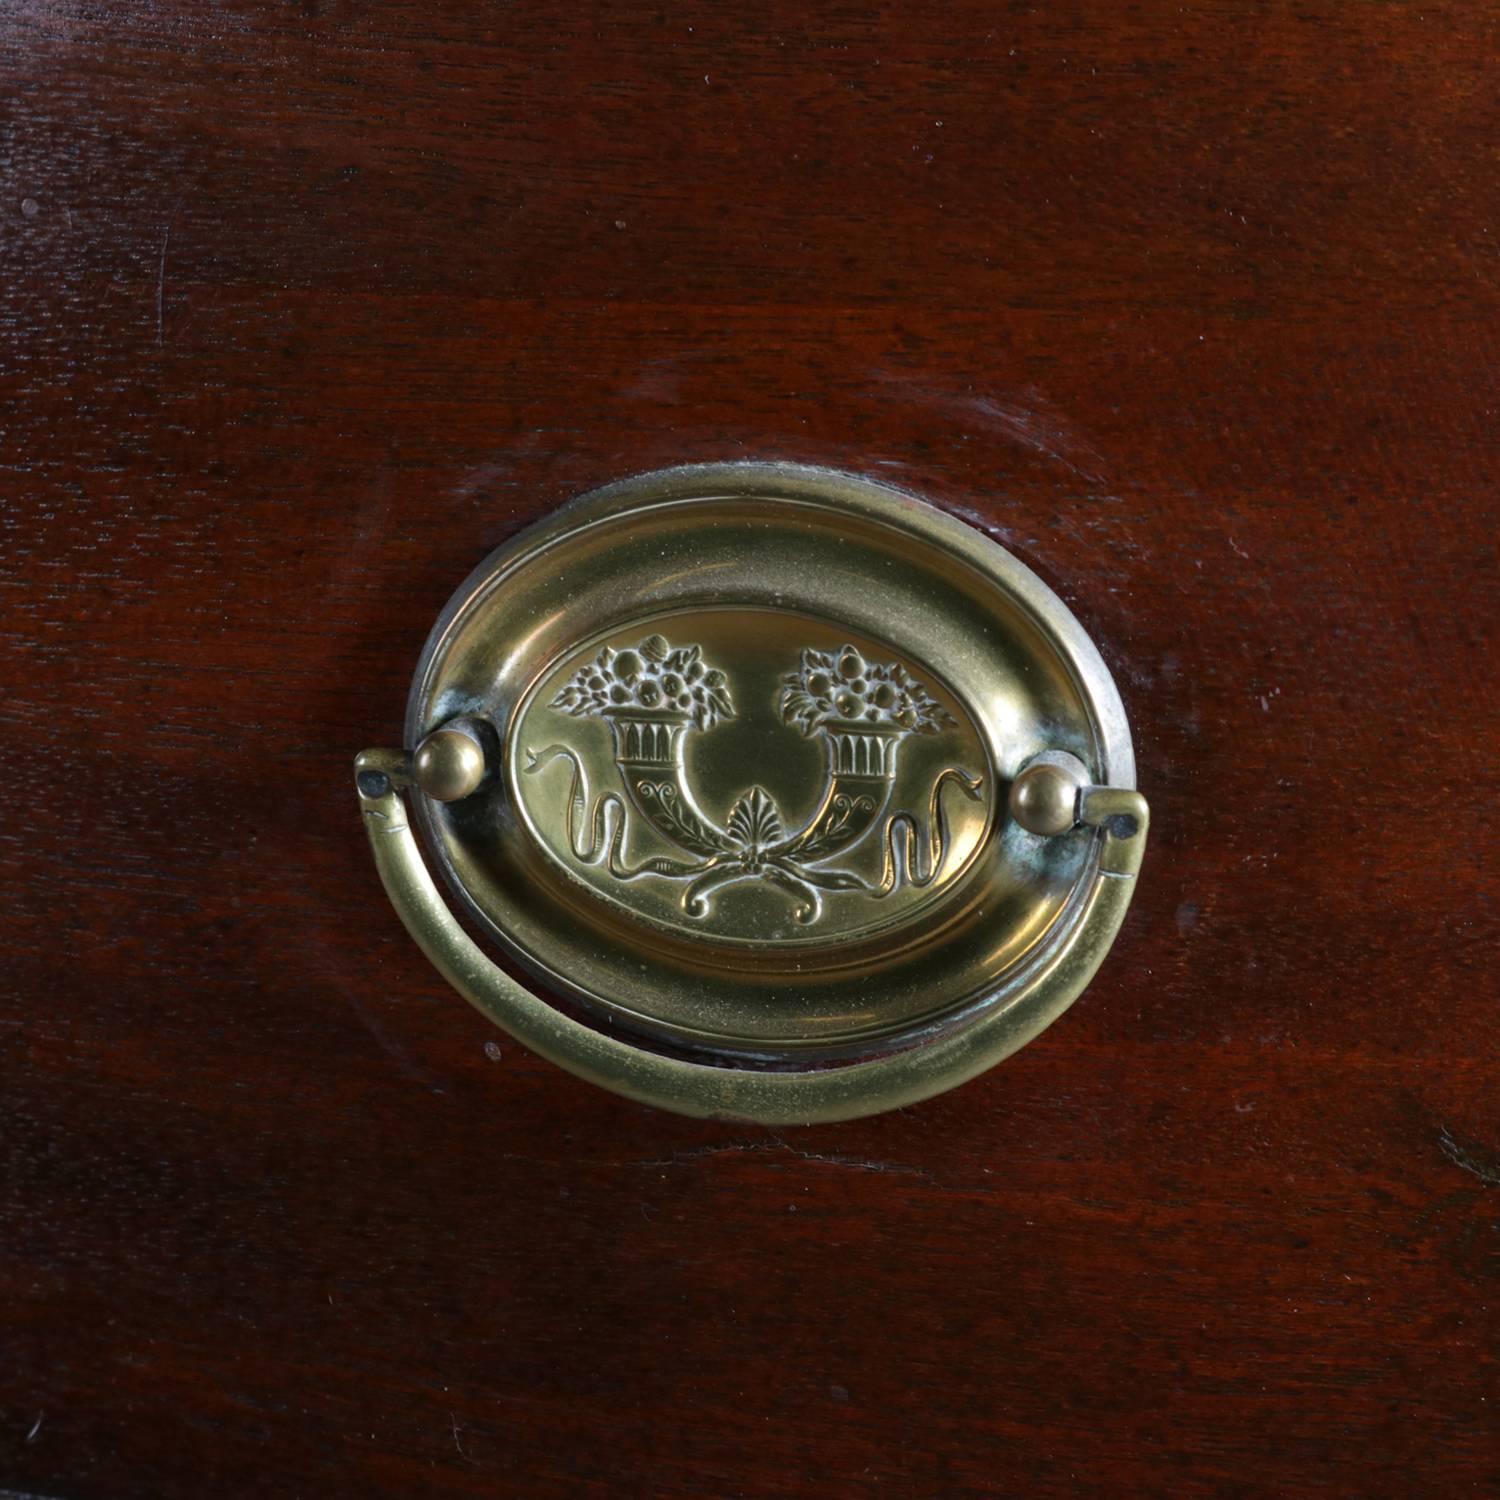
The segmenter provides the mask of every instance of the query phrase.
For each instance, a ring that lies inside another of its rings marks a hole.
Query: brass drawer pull
[[[1130,901],[1148,830],[1122,704],[1097,650],[1059,600],[1011,555],[961,523],[890,489],[851,476],[793,466],[746,464],[675,469],[623,482],[574,502],[498,551],[459,590],[433,629],[412,686],[405,751],[369,750],[356,760],[356,784],[380,877],[409,932],[459,993],[537,1052],[610,1089],[677,1112],[784,1123],[856,1117],[916,1101],[970,1078],[1031,1039],[1081,993],[1111,945]],[[469,919],[558,999],[533,991],[491,960],[458,923],[423,860],[413,823]]]

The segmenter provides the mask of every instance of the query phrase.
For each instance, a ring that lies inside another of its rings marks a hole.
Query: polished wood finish
[[[1500,1129],[1496,967],[1496,26],[1487,3],[640,6],[20,3],[1,13],[0,724],[10,788],[0,847],[0,1487],[49,1496],[1460,1496],[1500,1486]],[[1104,972],[1064,1021],[989,1077],[907,1113],[800,1133],[690,1122],[613,1099],[528,1056],[448,993],[399,928],[373,874],[351,792],[351,754],[396,739],[410,670],[435,611],[485,552],[574,492],[649,466],[739,456],[807,459],[913,485],[1004,542],[1056,587],[1102,644],[1131,709],[1154,832],[1139,897]]]

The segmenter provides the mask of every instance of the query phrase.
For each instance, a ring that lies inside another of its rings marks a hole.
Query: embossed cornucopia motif
[[[567,682],[550,705],[577,717],[602,717],[612,728],[615,760],[629,805],[614,790],[601,793],[591,806],[584,763],[570,746],[558,743],[528,753],[527,774],[538,774],[560,759],[572,766],[565,827],[569,846],[580,863],[606,862],[611,875],[625,882],[651,876],[683,882],[682,909],[695,919],[709,915],[715,894],[733,884],[762,881],[794,899],[794,920],[810,925],[822,914],[824,893],[852,893],[881,899],[906,884],[924,888],[940,875],[952,845],[943,796],[950,783],[971,799],[979,798],[983,778],[949,766],[933,780],[924,824],[910,811],[889,812],[901,743],[910,735],[934,735],[952,726],[952,717],[920,681],[899,664],[870,662],[851,644],[833,652],[804,649],[797,668],[784,677],[778,705],[783,722],[825,743],[827,771],[823,795],[806,825],[789,833],[773,797],[758,784],[739,795],[722,826],[700,807],[686,776],[684,750],[689,733],[706,733],[735,716],[727,675],[704,662],[698,645],[676,647],[654,634],[632,649],[605,648]],[[825,863],[852,850],[879,825],[883,868],[879,880]],[[683,855],[628,859],[631,809]]]

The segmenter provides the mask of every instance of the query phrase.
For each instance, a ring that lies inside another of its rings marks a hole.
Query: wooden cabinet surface
[[[529,5],[17,1],[0,12],[0,719],[8,786],[0,857],[0,1487],[51,1500],[262,1495],[605,1497],[1436,1496],[1500,1493],[1500,945],[1497,941],[1497,21],[1487,3]],[[1008,546],[1060,593],[1101,645],[1129,706],[1154,831],[1136,902],[1105,969],[1067,1017],[997,1071],[938,1100],[869,1121],[788,1131],[677,1119],[606,1095],[530,1056],[452,996],[402,932],[372,870],[350,783],[353,752],[395,739],[416,653],[447,594],[490,549],[576,492],[668,463],[752,457],[823,463],[911,486]]]

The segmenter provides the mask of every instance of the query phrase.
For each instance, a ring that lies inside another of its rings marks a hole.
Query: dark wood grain
[[[1486,3],[638,6],[21,3],[0,11],[0,721],[9,792],[0,838],[0,1485],[51,1497],[262,1495],[613,1497],[1444,1496],[1500,1492],[1500,1067],[1497,1063],[1497,314],[1496,10]],[[747,455],[818,461],[912,484],[1006,543],[1056,587],[1102,643],[1130,706],[1155,830],[1140,894],[1108,967],[1065,1020],[994,1074],[916,1110],[788,1134],[677,1120],[601,1094],[526,1055],[448,993],[400,930],[369,865],[348,779],[354,750],[395,739],[414,656],[447,593],[492,546],[576,491],[659,464]]]

